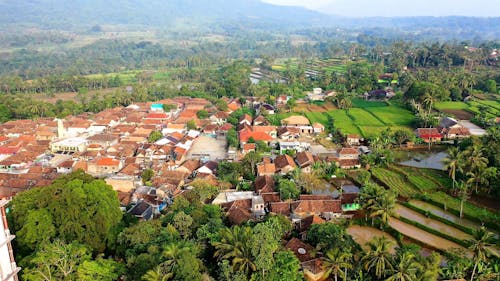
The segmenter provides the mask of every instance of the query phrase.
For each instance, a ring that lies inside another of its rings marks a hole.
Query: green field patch
[[[328,119],[326,115],[320,112],[306,112],[305,114],[311,123],[320,123],[326,126],[328,122]]]
[[[469,108],[469,106],[468,104],[464,102],[452,101],[447,101],[443,102],[438,102],[434,104],[434,108],[435,108],[439,110],[448,109],[452,109],[456,110],[460,109],[465,110]]]
[[[333,110],[328,112],[329,115],[333,117],[334,121],[334,126],[339,129],[340,129],[343,134],[357,134],[361,135],[361,131],[358,128],[354,123],[352,119],[348,116],[345,110]]]
[[[364,109],[358,108],[352,108],[348,110],[348,114],[350,115],[357,125],[362,126],[368,126],[373,127],[380,126],[384,126],[384,125],[381,121],[371,114]]]
[[[380,135],[380,133],[384,131],[387,127],[383,126],[359,126],[360,131],[361,131],[363,136],[366,137],[374,137]]]
[[[378,180],[383,183],[391,189],[395,191],[399,195],[409,198],[413,196],[419,192],[406,180],[404,176],[398,173],[384,168],[375,167],[370,169],[373,176]]]
[[[352,102],[353,107],[361,108],[376,107],[386,107],[387,105],[387,103],[382,101],[369,101],[359,98],[354,98],[353,97]]]
[[[387,124],[400,125],[411,125],[414,119],[414,115],[409,111],[405,109],[395,105],[391,105],[386,107],[369,107],[365,109],[370,112],[383,122]]]

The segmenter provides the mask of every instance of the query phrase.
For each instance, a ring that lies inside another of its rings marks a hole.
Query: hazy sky
[[[289,5],[302,6],[327,13],[339,15],[360,17],[365,16],[441,16],[456,15],[489,17],[494,16],[500,16],[500,0],[262,0],[266,2],[281,5]]]

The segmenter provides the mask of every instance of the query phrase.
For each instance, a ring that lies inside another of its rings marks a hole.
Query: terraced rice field
[[[415,240],[423,243],[437,249],[444,250],[448,250],[456,248],[466,251],[463,247],[453,242],[438,236],[425,231],[417,227],[403,222],[395,218],[391,217],[389,220],[389,226],[406,236]]]
[[[358,128],[354,123],[352,119],[348,116],[345,110],[336,110],[328,112],[329,115],[333,117],[334,121],[335,127],[340,129],[344,134],[357,134],[361,135],[361,131]]]
[[[458,229],[436,220],[428,218],[420,213],[410,209],[402,205],[397,204],[395,209],[395,213],[399,215],[399,216],[426,226],[442,233],[462,240],[466,240],[472,238],[472,236]]]
[[[382,168],[373,168],[369,171],[371,171],[373,176],[380,181],[386,184],[390,189],[395,191],[397,194],[408,198],[413,196],[418,193],[412,185],[408,183],[404,177],[400,174],[390,170]]]
[[[364,226],[353,225],[347,228],[347,233],[353,237],[354,241],[360,245],[364,250],[368,250],[367,243],[375,237],[384,236],[390,240],[394,241],[394,245],[390,250],[393,254],[397,245],[397,241],[391,235],[376,228]]]
[[[367,111],[363,109],[359,108],[352,108],[348,110],[348,115],[354,120],[355,124],[359,125],[360,126],[368,126],[373,127],[384,126],[384,123],[383,123],[378,119]]]
[[[391,106],[381,107],[369,107],[365,109],[370,112],[383,122],[388,125],[411,125],[414,119],[414,115],[409,111],[398,106],[392,105]]]
[[[426,202],[414,199],[411,200],[407,202],[409,203],[409,204],[418,208],[429,212],[435,215],[454,223],[473,229],[479,228],[480,224],[471,221],[463,218],[461,219],[457,216],[445,211],[445,210],[434,205]]]

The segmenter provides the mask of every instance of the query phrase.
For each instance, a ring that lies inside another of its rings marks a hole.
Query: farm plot
[[[414,115],[409,111],[398,106],[394,105],[392,105],[385,107],[369,107],[365,109],[370,112],[374,115],[380,120],[386,124],[395,125],[402,125],[407,126],[412,123],[414,119]]]
[[[335,127],[340,129],[344,134],[357,134],[361,135],[361,133],[357,126],[355,125],[353,121],[347,114],[345,110],[335,110],[328,112],[328,114],[333,117]]]
[[[326,125],[328,121],[326,114],[325,114],[321,112],[306,112],[305,114],[311,123],[320,123],[324,125]]]
[[[362,126],[368,126],[372,127],[383,126],[385,125],[378,119],[364,109],[358,108],[352,108],[348,110],[348,114],[350,115],[357,125]]]
[[[382,101],[369,101],[359,98],[354,98],[353,97],[352,102],[353,107],[361,108],[376,107],[386,107],[387,105],[387,103]]]
[[[413,186],[407,182],[405,178],[401,175],[395,172],[382,168],[372,168],[371,171],[373,176],[378,180],[386,185],[391,189],[398,193],[397,194],[408,198],[413,196],[418,193]]]

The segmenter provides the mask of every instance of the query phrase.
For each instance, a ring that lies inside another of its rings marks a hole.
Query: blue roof
[[[163,109],[163,104],[152,104],[151,107],[151,109]]]

